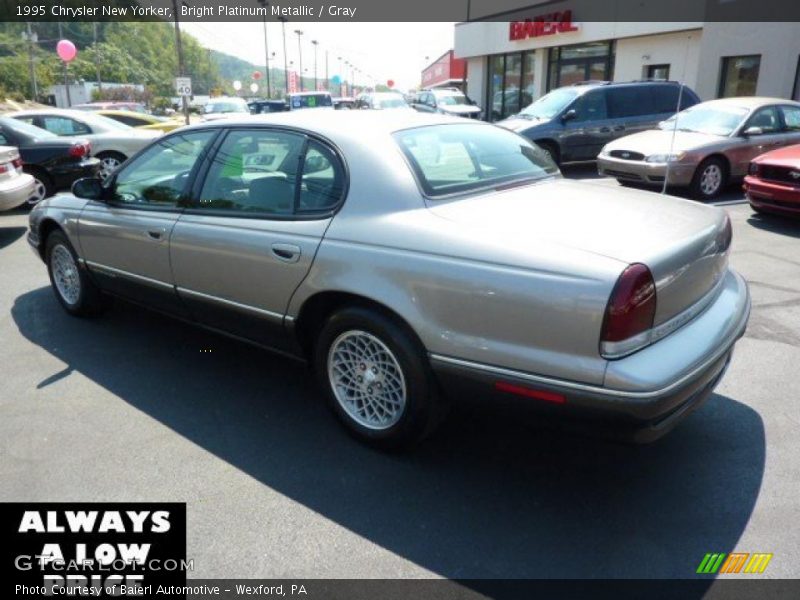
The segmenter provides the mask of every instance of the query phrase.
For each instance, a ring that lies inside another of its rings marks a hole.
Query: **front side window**
[[[557,115],[575,99],[578,93],[575,89],[557,89],[543,96],[519,113],[522,118],[537,119],[550,119]]]
[[[173,135],[158,141],[131,162],[126,164],[114,179],[111,192],[111,202],[122,205],[160,207],[175,207],[184,194],[190,173],[197,163],[209,142],[215,135],[215,131],[206,130]]]
[[[718,97],[723,98],[727,97],[748,96],[755,96],[760,66],[760,55],[750,55],[752,56],[724,57],[722,63],[720,86]]]
[[[761,129],[763,133],[777,133],[781,128],[778,111],[777,107],[770,106],[768,107],[764,107],[754,112],[746,126],[748,128],[753,127],[757,127]]]
[[[575,102],[574,109],[576,111],[575,122],[602,120],[608,118],[606,102],[606,95],[604,90],[600,89],[591,91],[586,93]]]
[[[539,148],[518,135],[502,129],[474,124],[463,124],[422,127],[397,132],[394,136],[412,168],[423,191],[431,197],[463,192],[521,181],[539,179],[558,173],[558,169],[548,156]]]

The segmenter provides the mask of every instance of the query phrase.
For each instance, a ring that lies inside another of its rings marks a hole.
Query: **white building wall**
[[[487,60],[483,57],[472,57],[467,60],[467,86],[465,92],[471,99],[483,107],[486,91],[486,83],[487,77],[486,72]]]
[[[703,100],[717,97],[721,74],[722,57],[761,54],[761,60],[756,93],[761,96],[791,98],[800,55],[800,23],[727,23],[705,22],[698,67],[698,79],[695,90]]]
[[[628,81],[642,79],[646,76],[646,65],[670,64],[670,79],[684,83],[693,89],[696,87],[698,74],[698,59],[701,46],[702,30],[696,30],[652,36],[621,39],[617,41],[614,74],[614,81]]]

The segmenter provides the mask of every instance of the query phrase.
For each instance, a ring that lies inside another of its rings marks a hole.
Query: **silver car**
[[[106,294],[117,295],[308,362],[339,418],[357,437],[384,448],[415,442],[433,429],[457,386],[547,407],[559,415],[586,418],[643,442],[660,436],[707,398],[721,377],[748,319],[750,300],[745,281],[727,266],[732,227],[724,210],[642,191],[608,188],[564,179],[545,152],[519,135],[485,123],[414,113],[300,111],[194,125],[167,135],[130,160],[106,183],[88,178],[75,183],[73,193],[43,201],[30,214],[29,243],[48,268],[56,298],[70,315],[93,315],[104,309]]]
[[[5,115],[41,128],[60,136],[75,136],[91,141],[93,155],[101,161],[99,174],[101,178],[106,178],[129,157],[148,145],[154,139],[163,134],[159,131],[138,129],[92,112],[64,109],[42,109],[13,112]]]
[[[750,161],[757,156],[771,150],[800,142],[800,103],[778,98],[740,97],[716,100],[698,104],[661,123],[659,129],[649,130],[624,137],[605,145],[598,157],[598,170],[600,174],[617,178],[620,182],[662,186],[667,176],[669,186],[688,186],[693,196],[699,199],[710,199],[716,196],[730,183],[742,180],[747,173]]]

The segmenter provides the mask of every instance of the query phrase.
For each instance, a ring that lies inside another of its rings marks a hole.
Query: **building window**
[[[723,57],[718,97],[755,96],[760,64],[760,55],[752,55],[750,56]]]
[[[487,95],[486,106],[491,107],[488,116],[490,121],[500,120],[517,113],[533,101],[534,85],[534,51],[489,56]]]
[[[645,68],[645,79],[650,80],[669,80],[670,64],[661,64],[659,65],[647,65]]]
[[[613,79],[614,41],[607,41],[552,48],[549,52],[549,62],[547,90],[591,80],[607,81]]]

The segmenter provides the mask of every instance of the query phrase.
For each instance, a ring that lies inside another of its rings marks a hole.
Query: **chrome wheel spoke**
[[[332,344],[328,354],[328,374],[331,387],[338,402],[348,415],[359,424],[371,429],[387,429],[399,421],[405,409],[406,401],[406,387],[404,377],[398,361],[389,348],[378,338],[364,331],[353,330],[343,333]]]
[[[71,252],[65,247],[60,244],[54,247],[51,253],[51,269],[56,289],[63,300],[68,304],[73,305],[77,303],[80,295],[80,278],[77,266]]]

